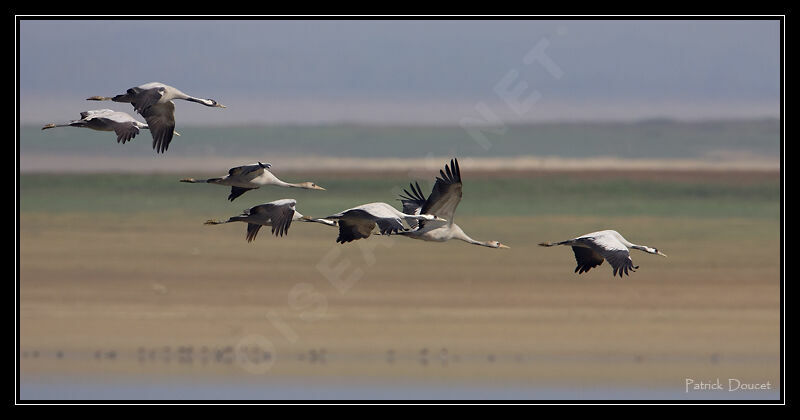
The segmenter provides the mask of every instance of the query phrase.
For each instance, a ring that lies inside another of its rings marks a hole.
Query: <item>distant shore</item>
[[[520,172],[597,171],[726,171],[776,172],[780,170],[780,162],[776,159],[769,159],[761,157],[744,157],[724,159],[625,159],[610,157],[572,158],[535,156],[520,156],[504,158],[483,158],[465,157],[459,158],[462,166],[468,166],[471,172]],[[183,173],[187,171],[206,173],[225,172],[229,167],[256,163],[252,157],[207,157],[203,156],[183,157],[171,157],[167,160],[147,157],[99,157],[79,155],[53,155],[35,154],[20,156],[18,171],[22,173],[60,172],[75,173],[121,172],[126,173]],[[402,173],[437,170],[443,163],[451,158],[447,156],[420,158],[332,158],[312,156],[308,157],[278,157],[272,162],[275,172],[375,173]]]

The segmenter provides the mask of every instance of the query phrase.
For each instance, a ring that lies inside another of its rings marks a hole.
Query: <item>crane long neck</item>
[[[304,186],[300,184],[292,183],[288,183],[283,181],[276,178],[275,183],[276,185],[285,187],[304,188]]]
[[[627,240],[618,233],[613,231],[614,235],[612,236],[616,236],[619,241],[624,245],[629,248],[636,249],[641,249],[645,247],[643,247],[632,243]]]
[[[622,244],[631,249],[636,249],[645,252],[650,253],[654,253],[652,249],[646,246],[644,246],[632,243],[628,241],[620,235],[618,235],[618,238]]]
[[[470,237],[460,228],[456,228],[454,234],[452,238],[461,240],[471,244],[489,247],[488,242],[484,242],[476,240]]]
[[[620,236],[619,239],[622,244],[629,248],[634,249],[645,250],[646,247],[632,243]]]
[[[194,97],[184,94],[181,92],[175,94],[175,99],[181,99],[202,104],[210,107],[216,105],[213,101],[206,99]]]

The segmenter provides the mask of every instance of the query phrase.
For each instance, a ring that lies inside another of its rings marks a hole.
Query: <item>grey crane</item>
[[[89,110],[80,113],[81,119],[70,121],[69,123],[59,124],[50,123],[42,127],[43,130],[59,127],[82,127],[100,131],[112,131],[116,133],[118,143],[125,143],[129,141],[139,134],[141,129],[149,129],[148,125],[138,121],[130,115],[124,112],[115,111],[108,109],[101,109],[97,110]]]
[[[153,138],[153,147],[158,154],[166,151],[173,137],[175,126],[174,112],[175,106],[172,100],[180,99],[198,103],[210,107],[226,108],[213,99],[206,99],[190,96],[171,86],[158,82],[152,82],[128,89],[125,94],[117,95],[113,97],[93,96],[86,100],[102,101],[109,100],[116,102],[131,103],[135,110],[144,117],[147,122]]]
[[[279,179],[268,170],[272,166],[268,163],[264,163],[258,162],[257,164],[234,167],[230,169],[228,175],[221,177],[206,179],[183,178],[179,182],[194,183],[207,183],[232,187],[228,199],[232,201],[241,195],[250,190],[259,188],[265,185],[275,185],[285,187],[289,187],[318,190],[324,190],[326,189],[310,181],[295,184],[285,182]]]
[[[299,213],[296,209],[296,199],[282,199],[267,203],[261,204],[248,209],[245,209],[241,215],[230,217],[227,221],[213,220],[209,220],[204,223],[207,225],[218,225],[237,221],[247,223],[247,231],[246,238],[247,242],[251,242],[256,239],[257,234],[262,226],[272,226],[272,233],[276,236],[282,236],[288,233],[288,229],[293,221],[314,222],[324,224],[330,226],[336,226],[336,222],[331,220],[319,219],[310,218]]]
[[[547,247],[559,245],[571,246],[575,255],[577,265],[574,271],[580,274],[600,265],[607,260],[613,269],[613,276],[629,275],[629,271],[634,271],[640,267],[634,266],[628,248],[640,250],[652,254],[668,257],[657,249],[632,243],[626,240],[621,234],[614,230],[604,230],[602,231],[594,232],[571,239],[559,242],[545,242],[538,244]]]
[[[386,235],[403,231],[407,229],[403,222],[410,224],[420,220],[445,222],[444,219],[428,214],[409,215],[399,211],[387,203],[379,202],[374,202],[351,208],[327,217],[324,219],[338,220],[339,232],[336,242],[341,244],[369,237],[377,225],[381,234]]]
[[[440,170],[440,177],[437,178],[431,193],[426,199],[418,183],[410,185],[411,191],[404,190],[405,194],[400,196],[404,212],[408,214],[431,214],[445,219],[446,223],[435,221],[420,221],[413,229],[397,233],[403,236],[424,241],[443,242],[453,239],[461,240],[471,244],[494,248],[511,248],[497,241],[479,241],[471,238],[458,225],[453,222],[455,210],[462,198],[462,183],[460,169],[457,159],[451,159],[449,166],[445,165],[444,170]]]

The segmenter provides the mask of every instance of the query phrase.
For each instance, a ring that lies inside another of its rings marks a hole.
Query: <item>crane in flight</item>
[[[497,241],[479,241],[471,238],[458,225],[453,222],[455,211],[462,197],[462,183],[459,165],[457,159],[451,159],[450,165],[445,165],[444,170],[440,170],[440,177],[437,178],[431,194],[426,198],[422,192],[419,183],[410,184],[411,191],[403,189],[406,195],[400,195],[404,213],[413,215],[418,214],[429,214],[437,216],[446,220],[446,222],[421,220],[413,229],[397,233],[408,238],[438,242],[443,242],[453,239],[461,240],[471,244],[494,248],[511,248]]]
[[[445,222],[442,218],[427,214],[410,215],[399,211],[387,203],[379,202],[374,202],[351,208],[327,217],[324,219],[338,220],[339,232],[336,242],[341,244],[369,237],[376,226],[383,235],[401,232],[407,229],[402,222],[404,221],[410,225],[420,220]]]
[[[183,178],[179,182],[194,183],[207,183],[228,186],[232,188],[227,200],[232,201],[241,195],[250,190],[259,188],[265,185],[275,185],[285,187],[289,187],[318,190],[324,190],[326,189],[310,181],[295,184],[285,182],[279,179],[268,170],[272,166],[268,163],[257,162],[257,164],[234,167],[229,170],[228,175],[221,177],[206,179]]]
[[[615,230],[603,230],[560,242],[543,242],[538,245],[548,247],[559,245],[571,246],[575,255],[577,265],[574,271],[580,274],[600,265],[607,260],[613,269],[613,276],[629,275],[629,271],[634,271],[640,267],[634,266],[628,248],[641,250],[648,253],[667,257],[666,255],[654,248],[631,243]]]
[[[336,226],[336,222],[331,220],[319,219],[310,218],[299,213],[296,209],[296,199],[282,199],[271,202],[258,205],[248,209],[245,209],[241,215],[231,217],[227,220],[223,221],[217,220],[208,220],[203,224],[210,225],[216,225],[239,221],[247,223],[247,231],[246,238],[247,242],[252,242],[256,237],[259,231],[262,226],[271,226],[272,232],[275,236],[282,236],[287,233],[290,226],[293,221],[313,222],[324,224],[330,226]]]
[[[171,86],[158,82],[152,82],[128,89],[125,94],[117,95],[113,97],[93,96],[86,100],[103,101],[110,100],[116,102],[131,103],[135,111],[144,117],[150,129],[153,140],[153,148],[158,154],[166,151],[172,139],[175,128],[174,110],[175,106],[173,100],[178,99],[194,102],[210,107],[227,108],[213,99],[207,99],[190,96]]]
[[[70,121],[69,123],[59,124],[50,123],[42,127],[43,130],[59,127],[81,127],[99,131],[113,131],[117,136],[117,143],[124,143],[131,140],[139,133],[141,129],[149,129],[148,125],[138,121],[130,115],[124,112],[115,111],[108,109],[101,109],[97,110],[89,110],[80,113],[81,119]]]

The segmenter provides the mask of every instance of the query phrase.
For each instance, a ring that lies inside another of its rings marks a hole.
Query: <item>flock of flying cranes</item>
[[[247,223],[247,242],[253,241],[262,226],[270,226],[275,237],[285,235],[293,221],[313,222],[339,228],[339,234],[335,242],[342,244],[369,237],[377,226],[381,235],[395,234],[418,240],[441,242],[456,239],[472,244],[493,248],[510,248],[498,241],[480,241],[472,239],[453,221],[455,211],[462,197],[462,181],[458,159],[451,159],[440,173],[429,196],[425,197],[418,183],[410,184],[410,191],[406,189],[400,197],[403,208],[402,212],[383,202],[368,203],[319,219],[302,215],[296,209],[296,199],[282,199],[255,206],[225,221],[209,220],[204,224],[213,225],[237,222]],[[157,82],[152,82],[128,89],[126,93],[112,97],[94,96],[86,100],[122,102],[131,104],[136,112],[143,116],[147,123],[141,123],[127,113],[105,109],[80,112],[81,119],[64,124],[46,124],[41,130],[66,126],[89,128],[95,130],[116,132],[118,144],[130,141],[143,129],[149,129],[153,139],[153,149],[158,153],[165,153],[174,135],[181,135],[175,131],[174,100],[181,99],[212,107],[226,108],[214,100],[190,96],[173,87]],[[538,245],[549,247],[557,245],[571,246],[577,262],[576,272],[580,274],[600,265],[606,260],[613,267],[613,275],[623,276],[636,269],[629,255],[629,248],[663,256],[657,249],[631,243],[614,230],[603,230],[560,242],[545,242]],[[232,187],[228,199],[232,201],[246,192],[267,185],[318,190],[326,190],[312,182],[294,184],[281,181],[268,170],[272,165],[258,162],[256,164],[231,168],[226,176],[201,180],[186,178],[180,182],[214,184]]]

